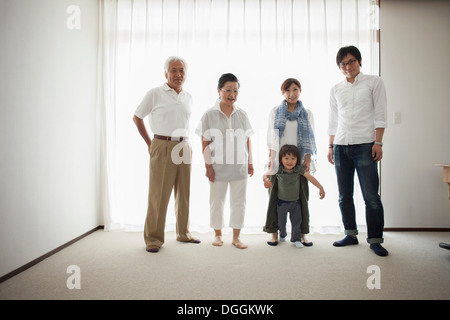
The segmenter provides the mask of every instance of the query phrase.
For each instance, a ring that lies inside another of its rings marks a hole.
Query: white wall
[[[96,146],[95,115],[98,23],[98,2],[91,0],[0,0],[0,218],[0,277],[94,228],[99,225],[99,218],[96,212]],[[65,24],[70,15],[66,13],[68,5],[77,5],[81,10],[81,30],[69,30]]]
[[[387,88],[388,102],[389,126],[385,136],[384,157],[381,168],[382,184],[382,198],[385,208],[385,227],[420,228],[450,228],[450,222],[447,192],[447,186],[443,181],[443,169],[435,167],[436,163],[450,162],[450,57],[450,1],[420,1],[382,0],[380,6],[381,52],[381,75],[384,79]],[[401,124],[393,124],[393,112],[401,112]]]

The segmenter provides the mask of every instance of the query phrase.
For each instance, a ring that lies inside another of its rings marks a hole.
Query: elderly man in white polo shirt
[[[189,121],[191,113],[192,98],[190,94],[182,89],[186,77],[187,65],[183,58],[177,57],[169,57],[165,63],[165,75],[167,82],[163,86],[154,88],[147,92],[137,109],[133,119],[141,136],[147,144],[150,155],[150,177],[147,215],[144,228],[144,238],[147,251],[155,253],[159,251],[164,242],[164,233],[167,209],[171,193],[173,188],[175,199],[177,241],[199,243],[201,241],[194,238],[188,231],[191,164],[192,149],[188,140],[189,130]],[[143,120],[148,115],[150,128],[154,135],[154,139],[150,138]]]

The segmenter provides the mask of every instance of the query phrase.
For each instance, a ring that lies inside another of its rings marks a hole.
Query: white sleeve
[[[135,115],[141,119],[143,119],[151,113],[154,103],[154,90],[149,90],[145,95],[135,112]]]
[[[330,92],[330,97],[329,116],[327,134],[331,135],[335,135],[337,130],[338,120],[337,101],[335,97],[334,88],[335,87],[333,87]]]
[[[205,112],[202,117],[198,124],[198,125],[195,131],[196,134],[202,137],[206,140],[211,141],[211,137],[209,128],[208,117],[208,112]]]
[[[377,77],[377,81],[374,87],[373,92],[373,100],[375,113],[374,120],[375,128],[387,128],[387,101],[385,87],[382,78]]]
[[[275,150],[277,153],[279,150],[279,135],[275,133],[274,129],[274,125],[275,115],[277,107],[275,107],[270,111],[268,119],[267,138],[267,146],[269,150]]]

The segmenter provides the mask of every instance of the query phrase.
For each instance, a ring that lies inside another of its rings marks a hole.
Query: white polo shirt
[[[163,86],[154,88],[147,92],[142,101],[139,105],[135,113],[136,116],[142,119],[149,115],[149,123],[151,131],[155,134],[159,135],[177,137],[189,137],[189,121],[191,114],[192,96],[187,92],[183,90],[179,94],[166,83]]]
[[[385,88],[383,80],[377,76],[359,73],[353,84],[345,80],[339,83],[332,88],[330,94],[329,122],[327,133],[335,136],[334,140],[334,144],[343,145],[349,145],[367,143],[375,141],[375,128],[387,128],[387,102]]]
[[[219,181],[224,181],[241,180],[248,177],[248,154],[247,139],[254,133],[246,112],[233,104],[233,110],[229,118],[220,110],[220,100],[217,100],[215,106],[207,110],[202,117],[196,129],[195,133],[207,140],[211,142],[209,146],[211,150],[211,160],[215,174],[215,179]]]

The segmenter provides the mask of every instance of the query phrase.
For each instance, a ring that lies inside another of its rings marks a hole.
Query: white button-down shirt
[[[163,86],[154,88],[147,92],[135,113],[136,116],[143,119],[148,115],[150,128],[153,133],[159,135],[177,137],[189,137],[189,121],[191,114],[192,96],[187,92],[183,90],[179,94],[166,83]]]
[[[334,144],[345,145],[368,143],[375,141],[375,128],[387,128],[387,104],[385,88],[383,80],[377,76],[359,73],[353,84],[345,80],[339,83],[332,88],[330,94],[329,121],[327,134],[335,136],[334,140]]]

